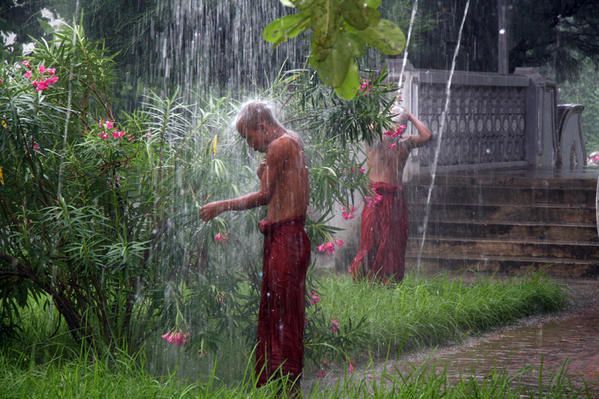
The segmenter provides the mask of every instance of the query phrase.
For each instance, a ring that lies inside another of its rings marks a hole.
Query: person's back
[[[406,112],[400,116],[398,125],[394,131],[386,132],[381,141],[371,147],[367,155],[367,163],[369,170],[370,188],[372,195],[367,198],[362,214],[360,248],[349,269],[354,277],[366,276],[372,279],[380,279],[384,281],[391,279],[399,281],[403,278],[405,270],[405,252],[408,229],[408,213],[403,193],[402,180],[403,171],[411,150],[428,142],[433,135],[423,123],[410,113]],[[418,135],[400,138],[406,127],[401,124],[410,120],[418,132]]]

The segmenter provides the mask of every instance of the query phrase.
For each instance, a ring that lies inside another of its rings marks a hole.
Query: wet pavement
[[[505,371],[512,377],[515,384],[534,387],[538,387],[541,378],[545,387],[551,385],[551,380],[563,368],[564,373],[576,387],[586,386],[599,397],[599,280],[563,280],[571,296],[571,306],[565,311],[555,314],[527,318],[514,325],[495,330],[478,337],[471,338],[459,344],[408,355],[370,367],[358,367],[353,377],[359,380],[363,378],[372,379],[387,373],[408,373],[416,367],[425,365],[438,370],[445,370],[450,380],[473,377],[482,379],[494,371]],[[332,372],[320,383],[326,385],[337,380]]]

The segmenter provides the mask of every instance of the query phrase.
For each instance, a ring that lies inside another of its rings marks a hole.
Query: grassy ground
[[[342,361],[375,353],[393,354],[408,348],[418,348],[454,340],[505,324],[527,315],[561,309],[566,303],[566,295],[563,289],[553,281],[539,276],[504,280],[484,278],[468,283],[447,277],[423,278],[408,276],[399,286],[383,287],[367,283],[356,284],[346,277],[320,276],[316,285],[321,300],[308,308],[308,353],[313,361],[311,373],[323,360]],[[208,361],[192,353],[172,352],[170,357],[159,357],[161,362],[175,362],[172,367],[159,367],[170,372],[155,373],[156,348],[134,358],[121,353],[98,360],[81,353],[70,340],[63,323],[57,328],[57,316],[51,306],[38,305],[24,316],[21,338],[0,342],[0,398],[82,398],[109,397],[146,398],[271,397],[278,389],[276,385],[257,390],[252,387],[250,348],[232,351],[231,359],[221,359],[218,365],[197,365]],[[315,384],[309,397],[447,397],[520,398],[521,390],[512,387],[510,377],[502,374],[493,375],[485,381],[465,380],[448,383],[447,377],[422,370],[409,377],[387,375],[384,384],[348,380],[341,386],[321,389]],[[539,397],[541,392],[550,397],[586,397],[581,393],[573,392],[566,378],[560,378],[554,387],[537,387],[528,397]],[[181,369],[194,362],[196,367],[181,373]],[[338,321],[338,330],[332,329],[331,320]],[[180,363],[174,358],[187,357],[187,363]],[[230,378],[222,378],[223,373],[220,369],[225,369]]]
[[[321,300],[308,314],[317,314],[325,320],[337,320],[339,324],[339,334],[328,338],[350,356],[371,352],[385,356],[399,352],[459,340],[465,336],[477,334],[490,328],[507,324],[525,316],[562,309],[566,304],[566,294],[562,287],[550,279],[540,276],[511,279],[480,278],[468,283],[446,276],[423,278],[408,275],[401,284],[391,287],[365,282],[357,284],[347,277],[330,276],[319,279],[318,290]]]

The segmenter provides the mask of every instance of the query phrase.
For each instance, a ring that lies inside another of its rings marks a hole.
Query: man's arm
[[[260,187],[259,191],[243,195],[236,198],[225,200],[212,202],[203,206],[200,210],[200,217],[205,221],[209,221],[223,212],[228,211],[246,210],[260,206],[267,205],[272,197],[287,147],[287,143],[283,143],[279,139],[270,145],[266,155],[266,159],[264,167],[260,166],[259,169],[263,168],[260,178]]]
[[[418,136],[409,136],[407,140],[413,147],[418,147],[423,145],[429,141],[432,137],[432,133],[428,127],[411,113],[407,112],[408,116],[408,120],[412,123],[418,132]]]

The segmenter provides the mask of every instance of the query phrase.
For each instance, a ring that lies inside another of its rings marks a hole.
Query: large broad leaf
[[[341,98],[348,100],[353,99],[359,89],[360,85],[359,70],[356,62],[353,59],[347,71],[346,77],[343,83],[339,86],[334,88],[337,95]]]
[[[354,58],[360,55],[360,49],[358,44],[349,33],[340,32],[337,36],[333,46],[330,50],[326,49],[320,49],[316,48],[314,43],[312,52],[315,57],[310,56],[310,63],[317,71],[323,82],[335,88],[341,86],[346,79],[348,71],[351,65],[355,63]]]
[[[273,21],[266,26],[263,31],[263,39],[268,42],[278,45],[300,34],[308,25],[309,21],[309,17],[301,12],[296,14],[288,15]]]
[[[347,0],[342,7],[342,16],[352,27],[358,30],[363,30],[371,26],[377,25],[381,17],[380,12],[376,9],[365,7],[363,0]]]
[[[367,7],[372,8],[378,8],[381,4],[382,0],[363,0],[363,3],[367,5]]]
[[[377,25],[366,29],[362,31],[363,39],[367,41],[370,45],[374,47],[384,54],[389,55],[396,55],[401,53],[405,46],[405,37],[401,29],[392,22],[382,18]]]
[[[313,42],[317,42],[320,47],[332,47],[334,39],[339,27],[338,25],[340,13],[339,4],[334,0],[319,0],[321,1],[313,2],[310,10],[311,14],[311,27],[313,31]]]

